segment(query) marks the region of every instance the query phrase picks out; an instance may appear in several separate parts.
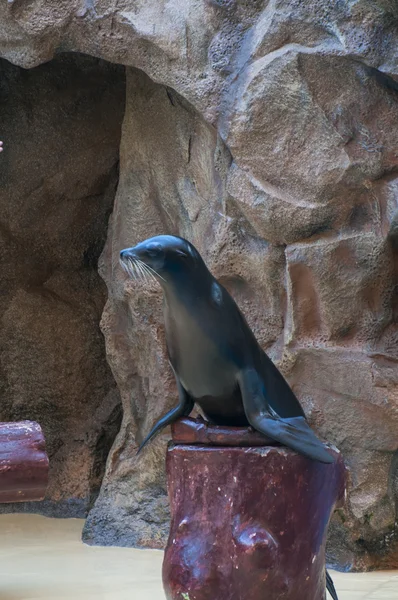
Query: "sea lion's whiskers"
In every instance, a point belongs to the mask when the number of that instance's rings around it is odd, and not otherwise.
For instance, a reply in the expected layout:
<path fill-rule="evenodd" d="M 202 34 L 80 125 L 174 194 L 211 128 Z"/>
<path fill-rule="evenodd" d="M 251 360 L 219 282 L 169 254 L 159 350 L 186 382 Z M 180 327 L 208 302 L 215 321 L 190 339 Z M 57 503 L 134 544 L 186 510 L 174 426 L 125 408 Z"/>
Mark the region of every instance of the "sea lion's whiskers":
<path fill-rule="evenodd" d="M 129 262 L 127 262 L 121 261 L 124 269 L 125 271 L 129 276 L 130 277 L 132 277 L 131 268 Z"/>
<path fill-rule="evenodd" d="M 145 280 L 148 281 L 156 280 L 152 273 L 149 271 L 148 267 L 144 262 L 139 259 L 135 259 L 137 267 L 139 268 Z"/>
<path fill-rule="evenodd" d="M 167 283 L 165 279 L 156 272 L 153 268 L 146 264 L 145 266 L 154 274 L 156 280 L 156 277 L 158 277 L 164 281 L 166 283 Z"/>
<path fill-rule="evenodd" d="M 137 273 L 137 277 L 138 281 L 142 282 L 143 280 L 143 275 L 141 270 L 137 264 L 135 264 L 135 266 Z"/>
<path fill-rule="evenodd" d="M 121 260 L 119 261 L 122 268 L 128 275 L 129 273 L 129 271 L 127 266 L 124 261 Z"/>
<path fill-rule="evenodd" d="M 143 280 L 148 281 L 148 278 L 144 263 L 138 259 L 139 260 L 136 260 L 137 267 L 139 270 L 141 274 Z"/>
<path fill-rule="evenodd" d="M 140 269 L 143 275 L 144 280 L 148 282 L 150 281 L 150 279 L 148 275 L 148 273 L 143 264 L 141 263 L 139 266 Z"/>
<path fill-rule="evenodd" d="M 144 270 L 143 265 L 141 262 L 137 261 L 137 267 L 139 270 L 141 274 L 141 278 L 145 281 L 148 281 L 147 275 L 145 269 Z"/>
<path fill-rule="evenodd" d="M 127 265 L 128 267 L 128 271 L 131 277 L 135 280 L 137 280 L 137 277 L 133 260 L 129 258 L 128 261 Z"/>
<path fill-rule="evenodd" d="M 167 283 L 165 279 L 160 275 L 150 266 L 136 256 L 124 255 L 125 259 L 120 258 L 120 263 L 123 269 L 130 277 L 136 281 L 138 280 L 142 281 L 143 280 L 149 283 L 152 282 L 159 283 L 159 279 Z"/>
<path fill-rule="evenodd" d="M 135 258 L 134 261 L 134 269 L 136 270 L 137 276 L 139 280 L 142 280 L 142 271 L 138 262 Z"/>
<path fill-rule="evenodd" d="M 130 267 L 132 275 L 135 281 L 139 280 L 138 279 L 138 274 L 135 265 L 133 261 L 130 262 Z"/>
<path fill-rule="evenodd" d="M 141 280 L 142 279 L 142 275 L 136 260 L 134 258 L 133 262 L 134 266 L 134 270 L 135 270 L 137 276 L 137 280 Z"/>
<path fill-rule="evenodd" d="M 121 261 L 124 269 L 135 281 L 143 281 L 149 282 L 153 281 L 157 282 L 155 277 L 146 264 L 142 261 L 140 259 L 129 257 L 127 263 Z"/>
<path fill-rule="evenodd" d="M 155 277 L 152 272 L 148 269 L 147 264 L 146 266 L 143 262 L 142 266 L 144 270 L 146 275 L 149 279 L 151 281 L 153 281 L 157 283 L 157 281 Z"/>

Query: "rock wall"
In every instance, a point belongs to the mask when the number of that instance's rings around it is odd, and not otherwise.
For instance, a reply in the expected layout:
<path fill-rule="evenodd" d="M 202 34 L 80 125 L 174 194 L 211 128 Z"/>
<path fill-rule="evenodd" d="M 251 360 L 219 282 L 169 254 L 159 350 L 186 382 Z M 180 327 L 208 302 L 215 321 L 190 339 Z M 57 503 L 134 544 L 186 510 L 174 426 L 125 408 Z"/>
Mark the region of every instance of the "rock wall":
<path fill-rule="evenodd" d="M 398 7 L 393 1 L 265 0 L 194 0 L 179 2 L 121 0 L 116 6 L 108 0 L 47 2 L 15 0 L 0 7 L 0 53 L 18 66 L 31 67 L 50 59 L 58 51 L 78 51 L 132 67 L 128 69 L 127 103 L 121 144 L 120 183 L 100 271 L 108 286 L 108 300 L 102 320 L 108 359 L 123 399 L 123 423 L 109 459 L 102 491 L 86 523 L 85 540 L 95 542 L 162 546 L 167 526 L 167 506 L 162 462 L 166 435 L 151 446 L 138 462 L 134 457 L 136 445 L 157 417 L 175 402 L 175 389 L 165 357 L 158 290 L 126 281 L 117 263 L 118 250 L 156 232 L 177 232 L 194 241 L 214 272 L 231 290 L 265 349 L 287 376 L 318 432 L 341 448 L 352 474 L 347 508 L 336 516 L 331 537 L 330 560 L 342 567 L 398 566 L 396 511 L 398 493 L 397 240 L 398 206 L 397 159 L 398 69 Z"/>
<path fill-rule="evenodd" d="M 45 503 L 3 506 L 2 510 L 39 510 L 47 514 L 84 515 L 99 491 L 108 453 L 119 428 L 121 417 L 120 397 L 106 360 L 103 339 L 99 329 L 99 323 L 106 297 L 106 288 L 98 274 L 97 263 L 105 241 L 108 219 L 112 210 L 118 175 L 119 146 L 125 89 L 124 70 L 88 57 L 68 55 L 28 71 L 2 61 L 0 65 L 0 132 L 6 149 L 0 159 L 0 319 L 0 421 L 34 419 L 40 423 L 45 433 L 50 463 L 50 483 Z"/>

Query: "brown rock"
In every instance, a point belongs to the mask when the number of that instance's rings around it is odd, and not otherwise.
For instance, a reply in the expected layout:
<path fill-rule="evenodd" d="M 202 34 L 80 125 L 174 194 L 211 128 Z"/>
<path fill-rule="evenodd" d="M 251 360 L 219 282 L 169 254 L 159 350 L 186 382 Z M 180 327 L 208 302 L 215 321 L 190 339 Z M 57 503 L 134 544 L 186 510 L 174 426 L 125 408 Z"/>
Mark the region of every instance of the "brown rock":
<path fill-rule="evenodd" d="M 363 343 L 373 344 L 380 336 L 393 319 L 394 269 L 392 252 L 382 236 L 364 232 L 338 239 L 327 239 L 289 246 L 286 251 L 288 278 L 288 300 L 291 319 L 287 332 L 288 338 L 300 343 L 308 339 L 325 343 L 336 342 L 343 345 Z"/>
<path fill-rule="evenodd" d="M 304 406 L 312 424 L 322 436 L 338 446 L 350 471 L 349 493 L 345 512 L 337 514 L 331 526 L 340 530 L 334 539 L 330 557 L 334 563 L 351 566 L 355 555 L 355 568 L 363 568 L 372 563 L 378 563 L 380 555 L 386 558 L 394 552 L 395 507 L 396 491 L 393 486 L 398 438 L 398 416 L 394 408 L 396 401 L 396 388 L 388 383 L 388 378 L 396 367 L 396 363 L 369 356 L 351 346 L 347 348 L 303 348 L 294 353 L 294 365 L 291 372 L 291 382 L 295 391 L 303 401 Z M 374 377 L 375 368 L 385 375 L 380 381 Z M 340 531 L 342 523 L 345 531 Z"/>
<path fill-rule="evenodd" d="M 88 57 L 69 55 L 27 72 L 2 61 L 0 95 L 1 99 L 0 133 L 6 148 L 1 157 L 0 217 L 0 307 L 1 317 L 0 340 L 0 416 L 2 421 L 37 420 L 44 430 L 50 462 L 50 478 L 45 502 L 33 505 L 18 505 L 17 509 L 83 516 L 99 489 L 108 453 L 120 424 L 120 399 L 105 358 L 104 342 L 99 327 L 106 291 L 97 271 L 97 261 L 105 240 L 108 217 L 112 208 L 117 176 L 118 148 L 124 103 L 124 76 L 121 70 Z M 13 510 L 12 506 L 5 506 L 1 510 Z"/>

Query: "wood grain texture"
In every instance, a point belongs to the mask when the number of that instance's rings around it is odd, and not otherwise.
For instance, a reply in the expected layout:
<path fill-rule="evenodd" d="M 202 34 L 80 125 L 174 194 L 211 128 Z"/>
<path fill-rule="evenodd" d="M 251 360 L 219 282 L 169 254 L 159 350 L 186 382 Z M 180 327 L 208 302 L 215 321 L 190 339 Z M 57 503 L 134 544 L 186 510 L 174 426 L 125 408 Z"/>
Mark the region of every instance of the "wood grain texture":
<path fill-rule="evenodd" d="M 8 423 L 0 422 L 0 503 L 28 501 L 36 501 L 44 499 L 48 483 L 49 465 L 49 460 L 46 452 L 44 435 L 39 424 L 31 421 L 20 421 L 22 422 Z"/>
<path fill-rule="evenodd" d="M 225 427 L 208 424 L 200 418 L 195 419 L 188 417 L 180 419 L 171 425 L 172 441 L 177 444 L 195 444 L 219 446 L 247 446 L 275 446 L 280 445 L 275 441 L 270 439 L 258 432 L 245 427 Z"/>
<path fill-rule="evenodd" d="M 163 565 L 163 582 L 167 600 L 193 599 L 198 600 L 258 600 L 282 598 L 286 600 L 325 600 L 325 546 L 329 521 L 334 509 L 343 504 L 346 479 L 342 456 L 333 449 L 337 459 L 334 464 L 327 465 L 307 459 L 281 446 L 245 447 L 225 447 L 205 445 L 171 444 L 167 453 L 167 471 L 172 520 Z"/>

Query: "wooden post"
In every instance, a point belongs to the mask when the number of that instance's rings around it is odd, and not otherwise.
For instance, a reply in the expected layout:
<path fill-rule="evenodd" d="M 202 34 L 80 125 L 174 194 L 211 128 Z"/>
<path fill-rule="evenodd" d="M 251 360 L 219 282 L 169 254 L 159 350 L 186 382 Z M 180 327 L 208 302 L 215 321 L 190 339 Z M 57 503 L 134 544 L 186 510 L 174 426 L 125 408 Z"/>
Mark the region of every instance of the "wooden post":
<path fill-rule="evenodd" d="M 46 453 L 44 436 L 40 424 L 30 421 L 10 423 L 0 422 L 0 503 L 31 501 L 38 501 L 44 499 L 48 483 L 49 461 Z"/>
<path fill-rule="evenodd" d="M 336 458 L 335 464 L 322 464 L 308 459 L 284 447 L 269 444 L 265 438 L 260 440 L 257 433 L 242 429 L 213 427 L 184 418 L 172 426 L 173 442 L 167 450 L 167 472 L 171 511 L 171 527 L 163 564 L 163 582 L 167 600 L 324 600 L 326 587 L 325 576 L 325 545 L 329 520 L 333 510 L 344 502 L 345 468 L 339 451 L 331 449 Z"/>

